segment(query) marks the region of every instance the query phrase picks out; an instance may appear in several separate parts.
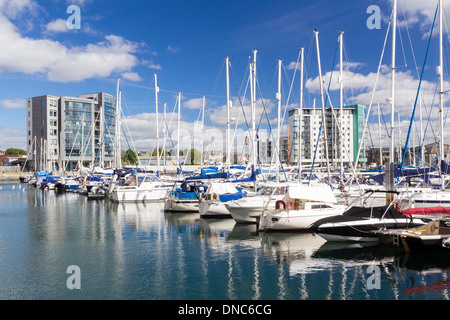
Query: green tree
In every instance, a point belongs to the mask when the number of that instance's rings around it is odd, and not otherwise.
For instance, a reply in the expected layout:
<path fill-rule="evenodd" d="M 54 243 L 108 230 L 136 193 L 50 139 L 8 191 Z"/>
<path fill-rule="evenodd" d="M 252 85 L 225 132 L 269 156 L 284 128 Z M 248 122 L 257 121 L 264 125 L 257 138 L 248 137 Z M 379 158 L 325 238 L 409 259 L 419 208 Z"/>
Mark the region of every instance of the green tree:
<path fill-rule="evenodd" d="M 185 164 L 192 164 L 192 165 L 196 164 L 200 164 L 201 160 L 201 152 L 193 148 L 188 150 L 187 151 L 188 156 L 186 160 L 187 163 Z"/>
<path fill-rule="evenodd" d="M 27 152 L 21 149 L 14 148 L 10 148 L 6 150 L 5 151 L 5 155 L 27 155 Z"/>
<path fill-rule="evenodd" d="M 125 152 L 123 159 L 124 162 L 130 164 L 135 165 L 138 160 L 136 153 L 133 150 L 129 149 Z"/>

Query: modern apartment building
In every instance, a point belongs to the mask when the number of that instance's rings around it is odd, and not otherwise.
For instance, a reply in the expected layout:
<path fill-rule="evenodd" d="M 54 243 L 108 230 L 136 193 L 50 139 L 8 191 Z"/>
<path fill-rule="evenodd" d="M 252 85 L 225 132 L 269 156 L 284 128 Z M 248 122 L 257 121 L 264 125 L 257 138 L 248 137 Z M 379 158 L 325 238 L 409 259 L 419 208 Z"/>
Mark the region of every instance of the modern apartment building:
<path fill-rule="evenodd" d="M 115 150 L 120 150 L 120 146 L 116 142 L 116 100 L 114 96 L 102 92 L 102 93 L 80 95 L 79 97 L 56 96 L 46 95 L 27 99 L 27 141 L 29 166 L 38 171 L 53 171 L 62 169 L 69 170 L 79 167 L 91 167 L 95 166 L 106 167 L 112 167 L 115 159 Z"/>
<path fill-rule="evenodd" d="M 332 108 L 325 109 L 325 121 L 322 125 L 322 108 L 312 108 L 294 109 L 289 111 L 289 141 L 288 152 L 290 164 L 298 164 L 301 154 L 302 164 L 311 165 L 314 160 L 316 164 L 326 163 L 326 147 L 328 147 L 328 163 L 337 168 L 340 166 L 341 156 L 344 165 L 348 165 L 350 161 L 355 162 L 357 158 L 358 149 L 361 142 L 364 124 L 364 110 L 365 106 L 359 105 L 343 106 L 342 119 L 340 108 L 330 109 Z M 361 163 L 366 162 L 364 155 L 364 147 L 357 162 Z M 325 141 L 325 127 L 327 136 Z"/>

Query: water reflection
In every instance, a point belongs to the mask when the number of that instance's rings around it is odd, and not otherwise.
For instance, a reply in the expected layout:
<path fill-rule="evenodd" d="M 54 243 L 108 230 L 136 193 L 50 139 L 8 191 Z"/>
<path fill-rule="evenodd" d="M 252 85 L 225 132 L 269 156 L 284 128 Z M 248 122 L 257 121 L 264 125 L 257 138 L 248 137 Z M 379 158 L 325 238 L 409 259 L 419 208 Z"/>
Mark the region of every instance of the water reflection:
<path fill-rule="evenodd" d="M 0 193 L 0 298 L 13 299 L 228 299 L 310 299 L 318 300 L 358 299 L 448 299 L 450 264 L 447 253 L 419 254 L 405 254 L 404 250 L 381 246 L 364 246 L 360 244 L 333 244 L 312 233 L 259 233 L 254 225 L 236 224 L 233 219 L 202 219 L 198 213 L 185 214 L 165 212 L 163 203 L 131 203 L 119 204 L 104 200 L 92 200 L 77 194 L 63 194 L 31 188 L 13 189 L 11 184 L 1 184 L 3 188 Z M 66 268 L 70 265 L 79 265 L 83 273 L 82 292 L 69 291 L 65 288 Z M 379 289 L 371 289 L 367 286 L 370 265 L 380 269 L 381 285 Z"/>

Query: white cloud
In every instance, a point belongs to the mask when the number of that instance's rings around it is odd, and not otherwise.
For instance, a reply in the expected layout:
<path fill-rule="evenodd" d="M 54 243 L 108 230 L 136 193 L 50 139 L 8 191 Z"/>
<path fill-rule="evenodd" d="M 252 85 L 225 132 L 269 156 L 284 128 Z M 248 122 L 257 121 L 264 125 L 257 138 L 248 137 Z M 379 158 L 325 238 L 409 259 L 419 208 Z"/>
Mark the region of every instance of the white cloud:
<path fill-rule="evenodd" d="M 239 98 L 234 98 L 232 103 L 232 107 L 230 117 L 239 122 L 240 125 L 245 124 L 245 120 L 241 110 L 244 109 L 245 115 L 248 121 L 250 121 L 251 113 L 251 107 L 249 99 L 241 98 L 240 102 Z M 216 108 L 209 108 L 206 112 L 211 122 L 218 125 L 227 125 L 227 105 L 223 105 Z M 256 103 L 256 114 L 255 116 L 258 123 L 264 111 L 264 107 L 260 99 Z M 275 105 L 274 101 L 269 100 L 265 102 L 266 113 L 270 114 Z M 236 122 L 233 122 L 232 126 L 235 126 Z M 242 100 L 243 107 L 240 105 Z"/>
<path fill-rule="evenodd" d="M 4 128 L 0 127 L 0 148 L 2 149 L 13 148 L 19 148 L 25 150 L 26 150 L 26 133 L 24 129 L 10 128 Z"/>
<path fill-rule="evenodd" d="M 180 48 L 176 46 L 172 45 L 168 45 L 167 50 L 172 53 L 176 53 L 180 51 Z"/>
<path fill-rule="evenodd" d="M 151 60 L 143 60 L 142 63 L 144 65 L 150 69 L 158 70 L 162 70 L 162 66 L 154 63 L 153 59 L 149 59 Z M 151 53 L 154 55 L 156 55 L 156 52 Z"/>
<path fill-rule="evenodd" d="M 68 32 L 69 30 L 67 27 L 67 21 L 63 19 L 58 19 L 52 21 L 45 26 L 45 32 L 48 33 L 55 33 Z"/>
<path fill-rule="evenodd" d="M 126 72 L 128 73 L 123 73 L 122 76 L 123 79 L 126 80 L 137 82 L 143 81 L 143 80 L 139 75 L 138 73 L 134 72 Z"/>
<path fill-rule="evenodd" d="M 107 77 L 114 73 L 123 72 L 130 72 L 139 62 L 134 54 L 140 45 L 115 35 L 106 36 L 104 41 L 84 46 L 68 46 L 56 41 L 45 39 L 35 39 L 21 35 L 18 29 L 4 14 L 0 13 L 0 41 L 3 45 L 0 54 L 0 72 L 19 72 L 27 74 L 45 76 L 49 81 L 64 82 L 74 82 L 97 77 Z M 0 4 L 2 8 L 9 8 L 10 15 L 16 15 L 34 2 L 22 0 L 14 2 L 3 0 Z M 61 30 L 61 21 L 54 25 L 54 30 Z"/>
<path fill-rule="evenodd" d="M 182 108 L 191 109 L 201 109 L 203 104 L 203 98 L 194 98 L 183 102 L 183 104 Z"/>
<path fill-rule="evenodd" d="M 30 12 L 36 9 L 38 6 L 36 2 L 32 0 L 0 0 L 0 9 L 1 15 L 3 15 L 9 18 L 13 18 L 14 19 L 25 12 Z"/>
<path fill-rule="evenodd" d="M 25 108 L 26 104 L 26 100 L 24 99 L 17 99 L 13 100 L 4 100 L 0 102 L 0 104 L 3 108 L 11 110 L 14 109 L 18 109 Z"/>

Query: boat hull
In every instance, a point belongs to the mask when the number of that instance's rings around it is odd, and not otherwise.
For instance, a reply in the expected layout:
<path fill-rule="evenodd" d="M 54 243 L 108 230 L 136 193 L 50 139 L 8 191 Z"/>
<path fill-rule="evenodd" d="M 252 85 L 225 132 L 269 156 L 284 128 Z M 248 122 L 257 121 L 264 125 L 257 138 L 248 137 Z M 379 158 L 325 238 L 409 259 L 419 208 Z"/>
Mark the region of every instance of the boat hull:
<path fill-rule="evenodd" d="M 426 224 L 420 219 L 415 219 L 412 221 L 408 220 L 388 219 L 383 220 L 377 219 L 362 219 L 364 220 L 349 221 L 334 223 L 326 223 L 314 229 L 322 238 L 328 241 L 372 242 L 379 242 L 379 237 L 377 231 L 382 230 L 405 229 L 417 227 Z"/>
<path fill-rule="evenodd" d="M 199 205 L 199 209 L 200 215 L 203 218 L 232 218 L 231 214 L 230 213 L 227 209 L 224 202 L 220 202 L 204 201 L 200 201 Z"/>
<path fill-rule="evenodd" d="M 303 210 L 278 213 L 271 212 L 264 214 L 260 222 L 259 230 L 267 231 L 309 231 L 312 224 L 321 219 L 322 219 L 342 214 L 346 207 L 339 207 L 334 209 L 314 210 Z"/>
<path fill-rule="evenodd" d="M 165 200 L 167 193 L 167 189 L 157 189 L 159 188 L 151 189 L 143 189 L 123 188 L 119 187 L 119 189 L 115 190 L 111 193 L 111 199 L 116 202 L 122 203 L 131 202 L 152 202 L 161 201 Z"/>
<path fill-rule="evenodd" d="M 257 223 L 261 215 L 265 209 L 270 210 L 275 209 L 275 205 L 277 198 L 272 199 L 268 205 L 267 203 L 270 198 L 258 197 L 250 197 L 248 198 L 243 198 L 239 200 L 230 202 L 225 205 L 227 209 L 230 213 L 233 219 L 238 223 L 246 223 L 253 224 Z"/>
<path fill-rule="evenodd" d="M 197 200 L 183 200 L 175 199 L 169 198 L 171 199 L 166 200 L 167 206 L 167 210 L 173 212 L 199 212 L 199 201 Z"/>

